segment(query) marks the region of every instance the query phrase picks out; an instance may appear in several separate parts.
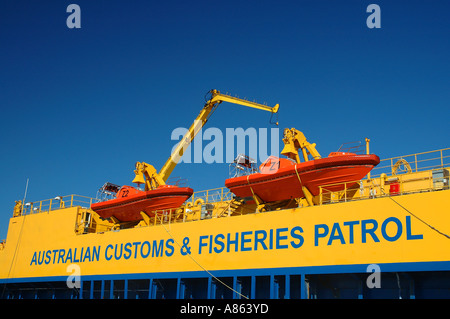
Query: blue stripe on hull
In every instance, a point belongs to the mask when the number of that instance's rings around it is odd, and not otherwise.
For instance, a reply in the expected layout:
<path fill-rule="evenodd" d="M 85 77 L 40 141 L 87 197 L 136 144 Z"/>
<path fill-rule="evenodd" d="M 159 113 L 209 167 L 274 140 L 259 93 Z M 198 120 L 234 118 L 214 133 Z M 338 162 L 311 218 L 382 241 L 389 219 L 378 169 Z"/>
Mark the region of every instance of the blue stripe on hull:
<path fill-rule="evenodd" d="M 128 299 L 155 298 L 178 299 L 190 298 L 215 299 L 264 298 L 276 299 L 309 298 L 450 298 L 450 262 L 428 262 L 418 263 L 379 264 L 381 283 L 381 288 L 367 288 L 366 279 L 372 274 L 367 265 L 355 265 L 285 268 L 229 270 L 211 271 L 214 278 L 204 271 L 169 273 L 151 273 L 81 276 L 81 289 L 68 289 L 66 283 L 67 277 L 41 277 L 0 280 L 0 298 L 63 298 L 106 299 L 121 298 Z"/>

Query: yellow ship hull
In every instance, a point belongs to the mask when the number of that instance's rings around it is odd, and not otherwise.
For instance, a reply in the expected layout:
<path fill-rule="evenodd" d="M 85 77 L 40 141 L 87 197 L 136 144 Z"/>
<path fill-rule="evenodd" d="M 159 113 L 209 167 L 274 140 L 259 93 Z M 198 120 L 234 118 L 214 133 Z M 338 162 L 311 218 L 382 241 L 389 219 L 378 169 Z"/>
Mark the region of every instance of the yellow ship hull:
<path fill-rule="evenodd" d="M 362 272 L 368 264 L 376 264 L 423 263 L 431 263 L 430 267 L 449 267 L 450 241 L 401 208 L 388 197 L 335 204 L 291 209 L 224 218 L 215 218 L 192 222 L 179 223 L 80 235 L 75 235 L 74 226 L 80 206 L 12 218 L 5 247 L 0 253 L 0 278 L 40 278 L 69 276 L 68 265 L 75 263 L 79 265 L 82 276 L 154 273 L 174 273 L 255 269 L 296 268 L 305 268 L 329 266 L 336 272 L 342 267 L 352 265 L 363 265 Z M 447 211 L 450 206 L 450 190 L 412 194 L 396 198 L 397 202 L 443 233 L 450 234 L 450 216 Z"/>

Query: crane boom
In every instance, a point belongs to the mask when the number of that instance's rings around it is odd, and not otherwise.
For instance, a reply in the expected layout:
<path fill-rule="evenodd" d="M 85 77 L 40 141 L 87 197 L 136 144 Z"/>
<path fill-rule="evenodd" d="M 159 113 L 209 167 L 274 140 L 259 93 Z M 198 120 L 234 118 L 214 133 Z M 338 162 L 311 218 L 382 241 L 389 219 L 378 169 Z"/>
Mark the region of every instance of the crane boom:
<path fill-rule="evenodd" d="M 213 103 L 216 102 L 214 101 L 227 102 L 237 104 L 267 111 L 274 113 L 277 113 L 279 108 L 279 104 L 277 104 L 273 107 L 272 107 L 243 99 L 220 93 L 220 92 L 216 90 L 212 90 L 211 92 L 213 96 L 213 98 L 209 101 Z"/>
<path fill-rule="evenodd" d="M 164 165 L 158 174 L 153 166 L 143 162 L 137 162 L 135 171 L 136 176 L 133 182 L 140 184 L 144 182 L 146 190 L 154 188 L 161 185 L 164 185 L 167 180 L 181 158 L 183 156 L 184 152 L 207 121 L 219 104 L 223 102 L 227 102 L 267 111 L 271 112 L 273 114 L 278 112 L 279 104 L 277 104 L 273 107 L 249 101 L 221 93 L 217 90 L 213 90 L 209 91 L 211 97 L 206 103 L 186 133 L 177 145 Z"/>
<path fill-rule="evenodd" d="M 217 90 L 210 90 L 211 98 L 207 101 L 197 117 L 187 132 L 174 150 L 171 155 L 162 168 L 159 173 L 160 177 L 165 181 L 166 181 L 186 150 L 197 134 L 207 121 L 211 115 L 213 110 L 217 108 L 220 103 L 225 102 L 236 104 L 267 111 L 273 113 L 277 113 L 279 108 L 279 104 L 277 104 L 273 107 L 249 101 L 221 93 Z"/>

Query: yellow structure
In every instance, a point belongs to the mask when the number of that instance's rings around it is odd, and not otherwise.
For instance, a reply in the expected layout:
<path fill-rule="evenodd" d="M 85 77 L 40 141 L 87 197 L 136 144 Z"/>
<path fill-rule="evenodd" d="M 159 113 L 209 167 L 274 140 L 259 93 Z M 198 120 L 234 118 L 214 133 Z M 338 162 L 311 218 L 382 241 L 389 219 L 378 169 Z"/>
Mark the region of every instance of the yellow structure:
<path fill-rule="evenodd" d="M 211 94 L 211 98 L 207 101 L 197 117 L 181 140 L 173 151 L 171 155 L 159 172 L 151 165 L 143 162 L 136 163 L 136 168 L 135 172 L 136 176 L 133 182 L 140 184 L 145 184 L 145 190 L 154 189 L 161 185 L 165 185 L 165 183 L 187 148 L 201 129 L 206 123 L 215 110 L 221 103 L 226 102 L 258 109 L 271 112 L 273 114 L 277 113 L 279 109 L 279 103 L 272 107 L 242 99 L 221 93 L 217 90 L 211 90 L 209 93 Z"/>
<path fill-rule="evenodd" d="M 315 143 L 311 144 L 309 143 L 303 133 L 293 128 L 289 129 L 285 129 L 284 134 L 283 141 L 285 145 L 281 153 L 281 154 L 286 156 L 296 161 L 296 163 L 301 163 L 300 158 L 298 152 L 299 149 L 301 149 L 304 161 L 309 161 L 308 153 L 315 159 L 320 159 L 321 157 L 319 153 L 315 148 L 316 144 Z"/>

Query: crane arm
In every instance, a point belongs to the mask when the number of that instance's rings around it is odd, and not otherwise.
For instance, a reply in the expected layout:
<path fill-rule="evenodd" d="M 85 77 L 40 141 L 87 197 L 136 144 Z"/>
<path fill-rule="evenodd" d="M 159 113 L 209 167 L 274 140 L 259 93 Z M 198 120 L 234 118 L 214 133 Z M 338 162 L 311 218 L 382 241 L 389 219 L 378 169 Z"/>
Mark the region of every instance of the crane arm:
<path fill-rule="evenodd" d="M 180 142 L 179 142 L 169 158 L 161 169 L 158 175 L 164 181 L 166 181 L 181 158 L 187 148 L 212 114 L 212 111 L 217 108 L 220 103 L 224 102 L 228 102 L 271 112 L 272 113 L 277 113 L 279 108 L 279 104 L 277 104 L 273 107 L 271 107 L 231 96 L 225 94 L 221 94 L 218 90 L 210 90 L 211 98 L 207 101 L 197 117 L 189 129 Z"/>
<path fill-rule="evenodd" d="M 216 90 L 211 91 L 212 95 L 212 99 L 209 101 L 214 103 L 215 101 L 222 102 L 227 102 L 235 104 L 237 104 L 254 108 L 267 111 L 274 113 L 277 113 L 279 108 L 279 104 L 277 104 L 273 107 L 272 107 L 243 99 L 220 93 L 220 92 Z"/>

